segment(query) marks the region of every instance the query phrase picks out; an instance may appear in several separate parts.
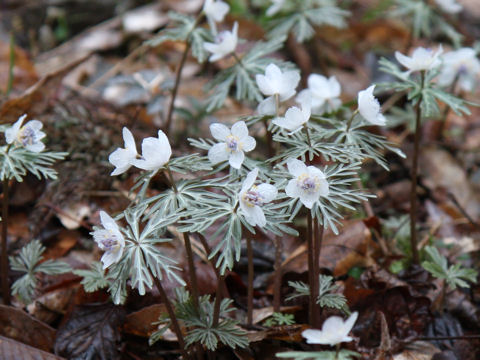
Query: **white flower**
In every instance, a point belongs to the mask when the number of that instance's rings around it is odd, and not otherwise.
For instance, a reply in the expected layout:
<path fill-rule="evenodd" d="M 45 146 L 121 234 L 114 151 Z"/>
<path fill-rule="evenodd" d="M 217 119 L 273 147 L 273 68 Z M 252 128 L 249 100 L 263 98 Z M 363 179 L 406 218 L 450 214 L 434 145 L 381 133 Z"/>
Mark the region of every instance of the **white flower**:
<path fill-rule="evenodd" d="M 335 76 L 332 76 L 328 79 L 322 75 L 312 74 L 308 78 L 308 89 L 302 90 L 295 100 L 301 104 L 307 99 L 311 101 L 312 112 L 317 113 L 331 112 L 338 109 L 342 103 L 339 97 L 341 93 L 341 87 Z"/>
<path fill-rule="evenodd" d="M 215 22 L 222 22 L 229 11 L 230 7 L 228 4 L 220 0 L 215 1 L 213 0 L 205 0 L 204 7 L 203 5 L 203 10 L 207 18 L 207 20 L 214 35 L 218 34 L 217 33 L 216 26 Z"/>
<path fill-rule="evenodd" d="M 247 174 L 247 176 L 243 183 L 239 196 L 239 203 L 241 211 L 249 225 L 264 227 L 266 224 L 266 219 L 261 206 L 275 199 L 278 193 L 276 187 L 270 184 L 263 183 L 257 186 L 254 183 L 258 174 L 258 168 L 256 168 Z"/>
<path fill-rule="evenodd" d="M 275 115 L 276 113 L 276 102 L 274 97 L 272 96 L 271 96 L 266 98 L 260 102 L 257 108 L 257 112 L 261 115 Z"/>
<path fill-rule="evenodd" d="M 344 342 L 349 342 L 353 340 L 352 337 L 348 336 L 358 316 L 358 312 L 353 312 L 345 322 L 341 317 L 335 316 L 330 317 L 323 323 L 322 330 L 309 329 L 302 332 L 302 336 L 306 338 L 308 344 L 317 344 L 334 346 L 335 345 Z"/>
<path fill-rule="evenodd" d="M 256 81 L 259 88 L 262 93 L 267 96 L 273 96 L 277 93 L 279 96 L 279 101 L 285 101 L 295 95 L 297 86 L 300 80 L 300 75 L 295 71 L 290 71 L 282 72 L 279 67 L 272 63 L 266 66 L 265 75 L 259 74 L 256 75 Z"/>
<path fill-rule="evenodd" d="M 285 0 L 271 0 L 271 1 L 273 4 L 267 9 L 266 14 L 268 16 L 272 16 L 279 12 L 283 6 L 285 2 Z"/>
<path fill-rule="evenodd" d="M 16 144 L 24 147 L 28 150 L 34 152 L 40 152 L 46 147 L 41 140 L 47 135 L 41 131 L 43 125 L 40 121 L 36 120 L 29 120 L 26 124 L 22 126 L 23 122 L 28 115 L 24 114 L 9 128 L 5 130 L 5 135 L 7 144 L 15 143 Z"/>
<path fill-rule="evenodd" d="M 137 155 L 136 145 L 134 138 L 132 134 L 128 128 L 124 127 L 122 131 L 124 140 L 125 148 L 118 148 L 110 154 L 109 158 L 109 162 L 116 167 L 111 174 L 111 176 L 119 175 L 125 172 L 129 169 L 132 164 L 132 161 L 136 159 Z"/>
<path fill-rule="evenodd" d="M 455 14 L 461 11 L 462 11 L 463 7 L 454 0 L 435 0 L 436 4 L 446 13 Z"/>
<path fill-rule="evenodd" d="M 105 251 L 101 259 L 103 263 L 103 269 L 105 269 L 114 263 L 118 262 L 122 255 L 125 244 L 125 240 L 116 223 L 106 212 L 100 210 L 100 216 L 103 229 L 95 230 L 92 234 L 96 242 L 101 250 Z"/>
<path fill-rule="evenodd" d="M 231 166 L 239 170 L 244 160 L 244 151 L 248 152 L 254 149 L 256 145 L 256 142 L 254 138 L 248 135 L 248 129 L 244 121 L 239 121 L 232 126 L 231 130 L 225 125 L 218 123 L 210 124 L 210 130 L 213 137 L 220 142 L 211 147 L 208 153 L 209 160 L 214 164 L 228 160 Z"/>
<path fill-rule="evenodd" d="M 289 173 L 294 176 L 294 179 L 290 180 L 285 189 L 286 194 L 290 197 L 295 198 L 300 198 L 300 200 L 307 208 L 311 209 L 320 196 L 328 196 L 329 192 L 329 185 L 323 172 L 313 166 L 307 166 L 301 161 L 294 159 L 288 159 L 287 164 Z"/>
<path fill-rule="evenodd" d="M 407 75 L 411 72 L 416 71 L 422 71 L 429 70 L 438 66 L 442 63 L 439 57 L 443 51 L 441 44 L 435 53 L 430 49 L 426 49 L 422 47 L 415 49 L 411 57 L 406 56 L 397 51 L 395 52 L 395 56 L 398 62 L 407 68 L 408 68 Z"/>
<path fill-rule="evenodd" d="M 477 78 L 480 72 L 480 62 L 477 57 L 474 49 L 470 48 L 460 48 L 460 49 L 446 53 L 443 57 L 443 62 L 441 72 L 439 75 L 438 80 L 439 85 L 444 86 L 451 86 L 458 76 L 457 83 L 462 90 L 470 92 L 474 90 Z"/>
<path fill-rule="evenodd" d="M 232 31 L 224 31 L 220 33 L 216 36 L 215 43 L 205 42 L 203 47 L 208 51 L 214 54 L 210 56 L 209 61 L 212 62 L 216 61 L 226 56 L 235 51 L 237 45 L 238 39 L 238 23 L 235 21 Z"/>
<path fill-rule="evenodd" d="M 142 155 L 140 159 L 132 159 L 131 164 L 139 168 L 146 170 L 157 170 L 165 165 L 169 160 L 171 156 L 172 152 L 170 144 L 168 139 L 163 131 L 159 129 L 158 134 L 158 138 L 149 137 L 144 139 L 142 142 Z"/>
<path fill-rule="evenodd" d="M 289 130 L 292 134 L 300 130 L 305 123 L 307 123 L 311 115 L 311 111 L 310 106 L 308 102 L 304 103 L 306 104 L 302 104 L 302 108 L 301 110 L 297 107 L 290 107 L 286 112 L 284 117 L 280 117 L 273 120 L 272 123 L 278 126 Z"/>
<path fill-rule="evenodd" d="M 374 84 L 368 88 L 358 93 L 358 110 L 363 117 L 369 122 L 374 125 L 378 125 L 382 126 L 386 124 L 386 119 L 384 115 L 380 111 L 380 105 L 378 101 L 379 100 L 374 97 L 373 93 L 375 86 Z"/>

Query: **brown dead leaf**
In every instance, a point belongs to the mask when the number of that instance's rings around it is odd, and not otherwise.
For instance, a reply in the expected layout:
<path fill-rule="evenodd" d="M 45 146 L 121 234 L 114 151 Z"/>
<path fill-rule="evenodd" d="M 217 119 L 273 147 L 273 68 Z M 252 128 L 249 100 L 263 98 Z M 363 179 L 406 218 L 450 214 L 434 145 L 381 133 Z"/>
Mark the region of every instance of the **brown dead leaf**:
<path fill-rule="evenodd" d="M 32 360 L 61 360 L 65 358 L 63 358 L 27 345 L 21 342 L 16 341 L 2 336 L 0 336 L 0 359 L 7 360 L 27 359 Z"/>
<path fill-rule="evenodd" d="M 153 325 L 153 322 L 156 322 L 162 314 L 168 313 L 164 304 L 155 304 L 150 306 L 149 306 L 128 315 L 125 322 L 123 326 L 123 331 L 126 333 L 147 338 L 151 336 L 151 334 L 157 330 L 157 325 Z"/>
<path fill-rule="evenodd" d="M 32 85 L 38 80 L 38 76 L 36 72 L 33 64 L 24 50 L 16 46 L 14 47 L 15 60 L 13 72 L 14 78 L 12 90 L 16 93 L 20 93 Z M 6 91 L 9 77 L 10 57 L 10 47 L 9 43 L 0 40 L 0 89 L 3 94 Z"/>
<path fill-rule="evenodd" d="M 57 240 L 54 244 L 50 244 L 45 252 L 44 251 L 43 258 L 46 260 L 51 259 L 55 260 L 66 255 L 70 249 L 71 249 L 76 245 L 77 241 L 81 238 L 81 234 L 79 232 L 72 230 L 62 230 L 57 236 Z"/>
<path fill-rule="evenodd" d="M 394 360 L 431 360 L 435 354 L 440 352 L 440 349 L 436 348 L 432 343 L 421 341 L 417 341 L 408 345 L 406 349 L 401 352 L 393 357 Z"/>
<path fill-rule="evenodd" d="M 378 246 L 372 241 L 370 232 L 362 220 L 346 221 L 340 229 L 340 233 L 337 236 L 330 231 L 325 231 L 320 259 L 320 267 L 328 269 L 335 275 L 344 275 L 352 266 L 369 266 L 372 262 L 371 256 L 373 251 L 377 250 Z M 308 268 L 306 244 L 303 244 L 293 252 L 291 256 L 286 259 L 282 265 L 284 273 L 289 272 L 301 273 L 307 271 Z"/>
<path fill-rule="evenodd" d="M 35 301 L 28 305 L 27 308 L 28 313 L 37 319 L 45 323 L 50 324 L 59 318 L 66 310 L 75 292 L 75 288 L 69 287 L 67 288 L 62 288 L 48 292 L 35 299 Z"/>
<path fill-rule="evenodd" d="M 55 338 L 55 329 L 54 329 L 20 310 L 9 306 L 0 305 L 0 335 L 8 337 L 42 350 L 47 351 L 52 351 Z"/>
<path fill-rule="evenodd" d="M 460 205 L 473 220 L 478 220 L 480 215 L 480 198 L 478 194 L 474 189 L 471 183 L 468 179 L 465 171 L 454 157 L 446 151 L 436 147 L 431 146 L 424 148 L 420 155 L 420 165 L 419 167 L 423 182 L 432 192 L 444 191 L 448 194 L 453 195 Z"/>

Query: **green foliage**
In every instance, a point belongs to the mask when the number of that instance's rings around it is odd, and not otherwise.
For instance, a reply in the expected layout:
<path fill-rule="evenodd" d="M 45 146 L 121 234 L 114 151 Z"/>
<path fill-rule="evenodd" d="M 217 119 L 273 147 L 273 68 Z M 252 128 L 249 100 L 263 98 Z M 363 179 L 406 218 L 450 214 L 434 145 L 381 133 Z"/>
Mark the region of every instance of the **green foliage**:
<path fill-rule="evenodd" d="M 211 42 L 213 39 L 211 33 L 204 28 L 198 26 L 199 18 L 195 18 L 175 12 L 169 12 L 168 16 L 169 16 L 173 23 L 172 27 L 160 31 L 158 35 L 146 42 L 150 46 L 154 47 L 159 45 L 166 41 L 184 41 L 189 43 L 191 47 L 193 56 L 202 64 L 208 57 L 208 53 L 203 46 L 204 42 Z"/>
<path fill-rule="evenodd" d="M 319 295 L 317 299 L 317 303 L 322 307 L 328 307 L 338 309 L 344 309 L 347 307 L 346 302 L 346 297 L 342 294 L 336 293 L 339 287 L 339 285 L 333 283 L 333 277 L 325 275 L 319 275 Z"/>
<path fill-rule="evenodd" d="M 459 33 L 446 21 L 444 15 L 437 10 L 433 8 L 426 2 L 422 0 L 396 0 L 396 6 L 393 10 L 389 10 L 387 14 L 393 18 L 409 19 L 411 23 L 413 35 L 416 38 L 423 36 L 430 38 L 434 33 L 439 35 L 442 34 L 449 38 L 456 46 L 460 46 L 463 36 Z"/>
<path fill-rule="evenodd" d="M 285 63 L 278 60 L 266 57 L 265 56 L 281 48 L 286 39 L 283 35 L 274 38 L 267 42 L 257 42 L 253 48 L 232 66 L 218 73 L 212 81 L 207 84 L 206 90 L 211 91 L 211 95 L 208 100 L 207 111 L 211 112 L 221 107 L 224 103 L 234 84 L 236 91 L 235 96 L 237 100 L 261 101 L 263 97 L 256 84 L 255 75 L 263 73 L 268 64 L 273 63 L 277 64 L 283 70 L 292 68 L 291 64 Z"/>
<path fill-rule="evenodd" d="M 26 149 L 26 148 L 7 145 L 0 147 L 0 180 L 6 179 L 14 179 L 21 183 L 27 172 L 30 172 L 38 178 L 53 179 L 57 179 L 57 172 L 50 167 L 58 160 L 62 160 L 69 154 L 64 152 L 33 152 Z"/>
<path fill-rule="evenodd" d="M 439 69 L 433 69 L 428 71 L 423 75 L 410 76 L 406 73 L 401 71 L 397 65 L 386 59 L 382 58 L 379 63 L 381 71 L 393 75 L 398 81 L 380 84 L 383 89 L 392 89 L 396 91 L 405 92 L 407 96 L 407 99 L 411 101 L 413 105 L 421 101 L 422 117 L 431 117 L 438 116 L 440 112 L 438 101 L 442 102 L 452 109 L 456 114 L 460 115 L 464 114 L 469 115 L 470 111 L 467 106 L 467 102 L 464 100 L 446 92 L 437 85 L 434 80 L 439 73 Z M 424 80 L 421 79 L 424 75 Z"/>
<path fill-rule="evenodd" d="M 288 352 L 278 353 L 277 352 L 276 357 L 281 358 L 292 358 L 298 360 L 306 359 L 319 360 L 352 360 L 361 356 L 360 354 L 352 351 L 342 349 L 338 353 L 334 351 L 309 352 L 292 351 Z"/>
<path fill-rule="evenodd" d="M 271 317 L 264 321 L 263 325 L 267 327 L 278 326 L 287 325 L 291 325 L 295 324 L 295 318 L 293 314 L 284 314 L 280 312 L 274 312 Z"/>
<path fill-rule="evenodd" d="M 90 269 L 79 269 L 73 270 L 73 274 L 83 277 L 83 279 L 81 282 L 86 292 L 93 292 L 99 289 L 106 288 L 110 282 L 105 274 L 102 263 L 96 261 L 92 263 L 92 264 Z"/>
<path fill-rule="evenodd" d="M 339 28 L 343 28 L 347 25 L 345 18 L 351 13 L 338 7 L 335 0 L 297 0 L 293 1 L 286 1 L 280 14 L 268 24 L 269 29 L 268 38 L 274 38 L 280 36 L 286 36 L 292 31 L 298 42 L 303 42 L 312 38 L 315 33 L 314 26 L 320 26 L 327 25 Z"/>
<path fill-rule="evenodd" d="M 12 295 L 18 295 L 22 302 L 29 304 L 32 300 L 38 282 L 36 276 L 39 273 L 50 275 L 55 275 L 65 273 L 71 271 L 70 265 L 60 261 L 49 260 L 42 262 L 42 255 L 45 250 L 45 248 L 39 240 L 34 240 L 22 248 L 17 256 L 10 256 L 9 259 L 12 270 L 21 272 L 25 274 L 15 281 L 12 286 Z"/>
<path fill-rule="evenodd" d="M 231 307 L 233 300 L 229 299 L 223 299 L 220 304 L 220 315 L 218 323 L 215 327 L 213 321 L 214 305 L 210 300 L 210 296 L 206 295 L 199 298 L 199 308 L 195 307 L 193 300 L 188 291 L 183 288 L 176 288 L 177 301 L 174 302 L 175 312 L 177 319 L 183 321 L 186 327 L 190 328 L 185 338 L 186 346 L 199 342 L 209 350 L 216 351 L 219 342 L 234 349 L 237 347 L 245 347 L 249 344 L 245 332 L 238 327 L 238 321 L 224 316 L 235 309 Z M 153 334 L 149 341 L 152 343 L 160 338 L 160 335 L 167 329 L 163 327 Z M 162 323 L 169 320 L 162 316 Z"/>
<path fill-rule="evenodd" d="M 462 287 L 471 287 L 466 281 L 476 283 L 477 271 L 473 269 L 464 268 L 459 264 L 452 265 L 448 268 L 448 263 L 446 257 L 442 256 L 436 248 L 432 246 L 425 247 L 425 251 L 428 255 L 429 260 L 423 262 L 421 265 L 435 277 L 440 279 L 444 279 L 449 286 L 454 290 L 457 286 Z"/>
<path fill-rule="evenodd" d="M 338 309 L 347 309 L 346 300 L 345 295 L 334 292 L 338 290 L 339 286 L 333 283 L 333 277 L 325 275 L 319 275 L 319 294 L 317 298 L 316 303 L 322 307 L 328 307 Z M 310 292 L 309 285 L 299 281 L 294 282 L 290 281 L 289 280 L 288 285 L 294 288 L 294 292 L 286 298 L 287 301 L 295 298 L 305 296 L 309 296 Z"/>

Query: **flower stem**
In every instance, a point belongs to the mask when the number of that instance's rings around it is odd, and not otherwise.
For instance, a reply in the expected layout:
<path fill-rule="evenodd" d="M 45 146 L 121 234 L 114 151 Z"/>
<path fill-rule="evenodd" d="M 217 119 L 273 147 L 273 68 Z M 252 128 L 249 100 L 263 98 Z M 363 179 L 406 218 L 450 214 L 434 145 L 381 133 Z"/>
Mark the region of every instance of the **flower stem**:
<path fill-rule="evenodd" d="M 184 232 L 183 235 L 187 257 L 188 265 L 189 269 L 190 285 L 193 301 L 196 308 L 199 309 L 199 305 L 198 298 L 199 295 L 197 279 L 194 262 L 194 257 L 191 242 L 188 233 Z"/>
<path fill-rule="evenodd" d="M 410 242 L 412 254 L 412 260 L 413 264 L 418 265 L 419 263 L 419 257 L 417 245 L 416 227 L 417 209 L 417 196 L 416 192 L 418 180 L 418 167 L 419 145 L 421 137 L 421 106 L 422 98 L 421 95 L 416 105 L 416 123 L 415 127 L 414 150 L 412 164 L 411 176 L 412 180 L 410 196 Z M 425 77 L 425 72 L 421 71 L 421 87 L 423 90 Z"/>
<path fill-rule="evenodd" d="M 313 275 L 314 281 L 312 290 L 316 300 L 319 295 L 319 291 L 320 261 L 321 250 L 323 239 L 323 232 L 324 228 L 319 226 L 318 218 L 315 216 L 313 226 L 314 230 L 313 253 L 314 258 L 313 261 Z M 314 316 L 313 320 L 316 327 L 320 328 L 320 317 L 319 308 L 315 302 L 314 309 Z"/>
<path fill-rule="evenodd" d="M 350 128 L 354 118 L 359 112 L 359 110 L 358 109 L 354 111 L 348 121 L 347 124 L 346 132 L 348 132 Z"/>
<path fill-rule="evenodd" d="M 282 261 L 283 245 L 282 238 L 278 236 L 274 236 L 275 248 L 275 252 L 274 275 L 274 289 L 273 304 L 274 312 L 280 312 L 281 300 L 281 291 L 282 269 Z"/>
<path fill-rule="evenodd" d="M 173 115 L 174 105 L 177 95 L 179 86 L 181 81 L 181 77 L 182 71 L 186 61 L 191 45 L 189 41 L 187 40 L 183 54 L 176 72 L 176 75 L 174 87 L 172 91 L 172 94 L 169 106 L 165 124 L 164 131 L 167 137 L 168 137 L 170 130 Z"/>
<path fill-rule="evenodd" d="M 171 303 L 159 279 L 155 277 L 151 270 L 149 269 L 150 274 L 154 280 L 155 284 L 159 291 L 161 299 L 165 306 L 171 322 L 171 327 L 174 332 L 175 333 L 183 355 L 186 359 L 190 358 L 185 348 L 185 343 L 182 332 Z"/>
<path fill-rule="evenodd" d="M 314 319 L 315 299 L 315 295 L 314 290 L 315 286 L 314 282 L 315 282 L 313 270 L 314 266 L 313 253 L 314 249 L 313 248 L 313 243 L 312 239 L 313 235 L 312 218 L 310 212 L 307 216 L 307 241 L 308 263 L 308 267 L 309 289 L 310 287 L 309 296 L 309 318 L 311 326 L 315 326 Z"/>
<path fill-rule="evenodd" d="M 251 234 L 248 234 L 246 241 L 247 243 L 248 270 L 248 279 L 247 302 L 247 324 L 251 326 L 253 323 L 253 291 L 254 271 L 253 254 Z"/>
<path fill-rule="evenodd" d="M 8 206 L 9 194 L 8 196 L 9 179 L 5 177 L 3 180 L 3 192 L 2 215 L 2 239 L 1 262 L 1 272 L 2 290 L 3 300 L 5 305 L 10 305 L 10 290 L 8 274 L 8 264 L 7 241 L 8 215 Z"/>

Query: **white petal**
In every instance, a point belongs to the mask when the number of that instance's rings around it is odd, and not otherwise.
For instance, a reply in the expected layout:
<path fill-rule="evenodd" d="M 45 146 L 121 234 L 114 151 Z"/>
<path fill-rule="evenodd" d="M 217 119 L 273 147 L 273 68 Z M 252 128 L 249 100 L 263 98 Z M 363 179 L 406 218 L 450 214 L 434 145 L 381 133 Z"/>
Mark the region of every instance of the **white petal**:
<path fill-rule="evenodd" d="M 118 230 L 118 226 L 114 220 L 109 215 L 109 214 L 104 211 L 100 211 L 100 215 L 101 223 L 104 228 L 108 230 Z"/>
<path fill-rule="evenodd" d="M 258 175 L 259 170 L 257 169 L 259 168 L 254 168 L 253 170 L 248 173 L 242 185 L 241 192 L 242 193 L 249 190 L 253 185 Z"/>
<path fill-rule="evenodd" d="M 264 227 L 266 224 L 266 219 L 263 210 L 258 206 L 253 206 L 255 207 L 250 207 L 248 211 L 245 215 L 246 220 L 250 223 L 250 225 L 254 226 L 258 225 L 260 227 Z"/>
<path fill-rule="evenodd" d="M 301 195 L 300 196 L 300 200 L 303 204 L 303 205 L 309 209 L 311 209 L 316 201 L 318 200 L 318 196 L 315 196 L 315 194 L 309 194 L 302 191 Z"/>
<path fill-rule="evenodd" d="M 226 126 L 220 123 L 214 123 L 210 125 L 210 130 L 212 135 L 216 140 L 221 141 L 225 141 L 227 137 L 231 134 L 230 129 Z"/>
<path fill-rule="evenodd" d="M 354 325 L 358 317 L 358 312 L 353 312 L 345 322 L 344 328 L 347 332 L 347 334 L 350 332 Z"/>
<path fill-rule="evenodd" d="M 273 201 L 277 196 L 278 192 L 277 188 L 274 185 L 263 183 L 257 187 L 258 192 L 260 193 L 262 197 L 264 202 L 267 203 Z"/>
<path fill-rule="evenodd" d="M 313 329 L 307 329 L 302 332 L 302 336 L 306 338 L 308 344 L 327 344 L 324 334 L 321 330 Z"/>
<path fill-rule="evenodd" d="M 45 146 L 42 142 L 37 142 L 35 143 L 26 145 L 25 148 L 30 151 L 32 152 L 36 152 L 36 153 L 40 152 L 44 150 Z"/>
<path fill-rule="evenodd" d="M 261 115 L 275 115 L 276 113 L 276 105 L 274 96 L 270 96 L 260 102 L 257 108 L 257 112 Z"/>
<path fill-rule="evenodd" d="M 247 138 L 242 139 L 242 149 L 246 152 L 248 152 L 252 150 L 256 147 L 256 139 L 250 136 L 245 137 Z"/>
<path fill-rule="evenodd" d="M 14 142 L 20 129 L 22 125 L 24 120 L 27 116 L 26 114 L 23 114 L 10 128 L 6 129 L 5 134 L 7 144 L 10 144 Z"/>
<path fill-rule="evenodd" d="M 208 157 L 210 161 L 212 164 L 216 164 L 225 161 L 229 158 L 229 152 L 227 151 L 227 147 L 225 143 L 221 142 L 223 143 L 218 143 L 214 145 L 209 149 L 208 153 Z"/>
<path fill-rule="evenodd" d="M 133 153 L 134 151 L 136 155 L 137 154 L 136 145 L 133 135 L 129 129 L 125 127 L 122 130 L 123 140 L 124 138 L 124 147 Z"/>
<path fill-rule="evenodd" d="M 247 137 L 248 135 L 248 129 L 245 122 L 243 121 L 238 121 L 232 126 L 231 130 L 231 134 L 239 138 L 240 141 Z"/>
<path fill-rule="evenodd" d="M 400 64 L 409 69 L 411 68 L 412 64 L 412 59 L 409 57 L 404 55 L 398 51 L 395 52 L 395 57 Z"/>
<path fill-rule="evenodd" d="M 105 269 L 112 265 L 113 264 L 119 261 L 122 255 L 122 251 L 118 250 L 119 251 L 108 251 L 104 253 L 101 259 L 101 260 L 103 264 L 103 269 Z"/>
<path fill-rule="evenodd" d="M 280 101 L 284 101 L 287 100 L 293 96 L 296 92 L 296 87 L 297 87 L 300 80 L 300 76 L 298 72 L 294 71 L 288 71 L 283 74 L 282 79 L 282 86 L 283 90 L 280 94 Z"/>
<path fill-rule="evenodd" d="M 270 82 L 265 75 L 261 74 L 257 74 L 256 77 L 256 81 L 259 88 L 262 93 L 267 96 L 271 96 L 275 93 L 274 92 L 272 88 Z"/>
<path fill-rule="evenodd" d="M 297 180 L 295 179 L 293 179 L 289 181 L 285 189 L 285 191 L 286 195 L 292 198 L 298 198 L 302 196 L 303 192 L 304 191 L 297 186 Z"/>
<path fill-rule="evenodd" d="M 39 120 L 30 120 L 24 125 L 26 126 L 30 126 L 33 130 L 37 131 L 41 129 L 42 129 L 43 125 Z"/>
<path fill-rule="evenodd" d="M 244 155 L 243 151 L 236 151 L 231 153 L 229 159 L 229 163 L 232 167 L 239 170 L 244 160 Z"/>
<path fill-rule="evenodd" d="M 291 158 L 287 160 L 287 165 L 289 173 L 296 177 L 300 176 L 302 174 L 307 172 L 307 167 L 302 161 L 295 159 Z"/>

